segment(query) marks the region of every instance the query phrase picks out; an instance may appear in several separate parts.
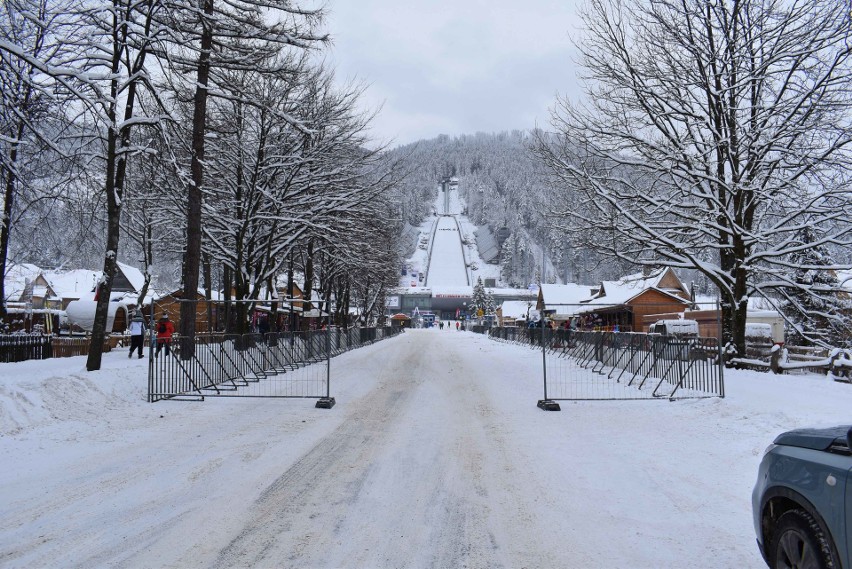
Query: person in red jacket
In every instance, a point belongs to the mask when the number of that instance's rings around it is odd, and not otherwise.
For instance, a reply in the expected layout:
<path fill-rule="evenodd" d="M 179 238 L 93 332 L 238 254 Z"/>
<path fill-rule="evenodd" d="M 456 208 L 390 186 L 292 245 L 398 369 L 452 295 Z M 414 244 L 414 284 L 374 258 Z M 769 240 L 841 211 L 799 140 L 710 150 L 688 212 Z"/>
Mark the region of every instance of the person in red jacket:
<path fill-rule="evenodd" d="M 159 355 L 161 349 L 165 346 L 166 357 L 170 355 L 170 345 L 172 336 L 174 333 L 174 325 L 169 319 L 168 313 L 165 313 L 162 318 L 158 321 L 156 326 L 157 336 L 157 349 L 156 347 L 155 358 Z"/>

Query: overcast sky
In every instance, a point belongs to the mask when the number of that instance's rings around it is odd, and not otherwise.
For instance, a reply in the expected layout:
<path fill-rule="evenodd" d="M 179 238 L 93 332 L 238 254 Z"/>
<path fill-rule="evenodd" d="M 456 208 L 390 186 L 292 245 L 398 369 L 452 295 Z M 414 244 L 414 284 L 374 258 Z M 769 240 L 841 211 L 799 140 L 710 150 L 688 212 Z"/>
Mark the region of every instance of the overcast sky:
<path fill-rule="evenodd" d="M 330 15 L 326 25 L 333 38 L 329 59 L 341 80 L 356 78 L 369 84 L 363 103 L 372 108 L 383 107 L 373 123 L 372 137 L 399 145 L 443 134 L 455 135 L 529 128 L 546 123 L 557 93 L 576 96 L 575 52 L 569 39 L 578 35 L 576 8 L 580 0 L 438 0 L 411 2 L 396 0 L 326 0 Z"/>

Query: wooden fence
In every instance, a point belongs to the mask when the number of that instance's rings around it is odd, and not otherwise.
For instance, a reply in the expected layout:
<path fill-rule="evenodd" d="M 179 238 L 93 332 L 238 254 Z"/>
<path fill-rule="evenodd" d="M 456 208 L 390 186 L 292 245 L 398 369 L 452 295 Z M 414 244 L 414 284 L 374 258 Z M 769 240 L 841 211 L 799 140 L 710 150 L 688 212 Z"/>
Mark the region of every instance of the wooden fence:
<path fill-rule="evenodd" d="M 838 348 L 832 349 L 813 347 L 750 344 L 747 348 L 746 358 L 733 358 L 727 361 L 729 366 L 767 371 L 771 371 L 777 374 L 802 372 L 819 373 L 830 375 L 837 381 L 852 382 L 852 350 L 846 350 Z"/>
<path fill-rule="evenodd" d="M 29 334 L 7 334 L 0 336 L 0 363 L 18 362 L 33 359 L 42 359 L 88 355 L 91 342 L 91 337 Z M 129 337 L 121 335 L 111 335 L 104 340 L 104 352 L 108 352 L 119 346 L 129 344 Z"/>

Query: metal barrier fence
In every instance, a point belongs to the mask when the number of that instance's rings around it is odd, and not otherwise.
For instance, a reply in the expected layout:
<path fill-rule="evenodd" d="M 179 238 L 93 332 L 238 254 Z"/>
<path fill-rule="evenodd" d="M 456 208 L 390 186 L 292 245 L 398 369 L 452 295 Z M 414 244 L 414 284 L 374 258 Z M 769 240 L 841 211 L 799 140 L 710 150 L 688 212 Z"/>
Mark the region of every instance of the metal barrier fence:
<path fill-rule="evenodd" d="M 330 399 L 330 357 L 398 334 L 401 330 L 388 328 L 354 328 L 314 331 L 240 335 L 210 334 L 198 335 L 189 347 L 190 358 L 181 357 L 181 349 L 187 349 L 186 341 L 175 335 L 169 343 L 156 347 L 156 339 L 150 349 L 148 402 L 154 402 L 165 399 L 188 399 L 202 400 L 206 397 L 221 396 Z"/>
<path fill-rule="evenodd" d="M 714 397 L 724 397 L 724 385 L 719 343 L 715 338 L 683 338 L 653 334 L 563 330 L 508 328 L 492 328 L 481 332 L 487 332 L 491 338 L 534 347 L 542 350 L 544 393 L 544 400 L 577 400 L 676 399 Z"/>

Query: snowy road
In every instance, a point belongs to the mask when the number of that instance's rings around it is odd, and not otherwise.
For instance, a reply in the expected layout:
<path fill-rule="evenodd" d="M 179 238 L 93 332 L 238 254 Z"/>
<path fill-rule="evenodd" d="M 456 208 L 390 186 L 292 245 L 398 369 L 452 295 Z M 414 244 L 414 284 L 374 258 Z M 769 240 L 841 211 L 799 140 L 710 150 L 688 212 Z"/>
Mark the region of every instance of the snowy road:
<path fill-rule="evenodd" d="M 281 560 L 287 566 L 338 567 L 484 567 L 555 566 L 556 561 L 537 540 L 545 531 L 533 514 L 536 505 L 512 494 L 518 478 L 531 476 L 530 469 L 507 444 L 488 399 L 479 386 L 469 381 L 477 372 L 457 349 L 443 357 L 438 355 L 450 338 L 416 333 L 403 340 L 403 347 L 381 371 L 378 387 L 349 408 L 347 421 L 319 442 L 266 489 L 256 503 L 250 520 L 219 556 L 214 566 L 226 568 L 237 565 L 270 566 Z"/>
<path fill-rule="evenodd" d="M 544 413 L 534 406 L 541 393 L 539 355 L 527 348 L 500 344 L 469 332 L 419 330 L 337 357 L 332 363 L 335 409 L 316 410 L 306 400 L 209 400 L 203 403 L 144 403 L 145 360 L 127 360 L 122 352 L 107 354 L 102 372 L 83 372 L 85 358 L 8 365 L 0 370 L 0 427 L 0 563 L 0 567 L 378 567 L 525 567 L 738 568 L 763 567 L 754 543 L 749 500 L 760 453 L 780 429 L 848 420 L 852 389 L 814 376 L 791 378 L 741 372 L 728 379 L 728 398 L 697 401 L 564 403 L 562 413 Z"/>

